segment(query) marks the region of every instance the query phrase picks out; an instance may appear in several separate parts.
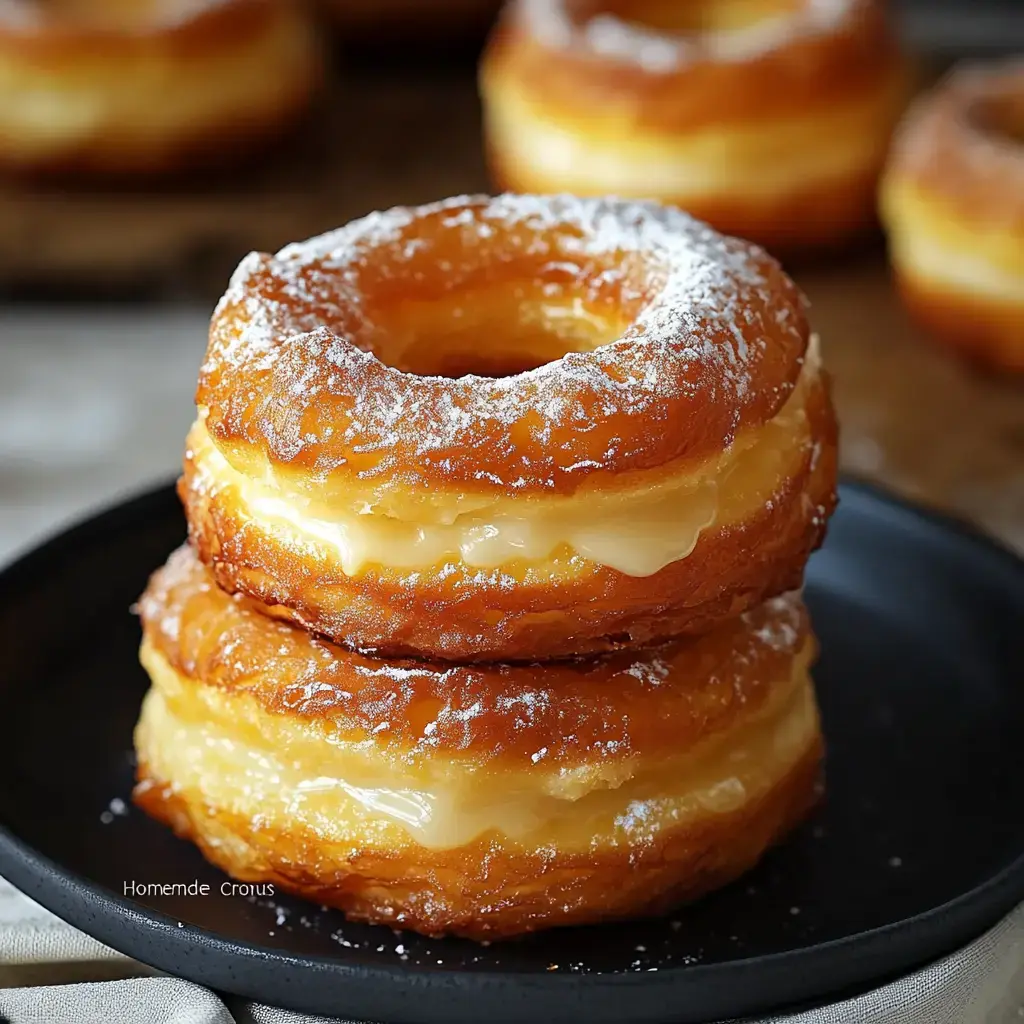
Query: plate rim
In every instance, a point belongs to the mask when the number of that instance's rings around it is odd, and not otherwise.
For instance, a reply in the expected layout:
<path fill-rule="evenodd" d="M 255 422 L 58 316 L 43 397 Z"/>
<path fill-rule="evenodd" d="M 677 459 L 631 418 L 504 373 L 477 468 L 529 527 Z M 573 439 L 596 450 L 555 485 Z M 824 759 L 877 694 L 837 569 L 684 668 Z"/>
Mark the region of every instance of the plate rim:
<path fill-rule="evenodd" d="M 178 976 L 185 976 L 178 965 L 187 962 L 189 979 L 251 999 L 266 1000 L 236 975 L 258 966 L 288 1000 L 288 1005 L 303 1012 L 325 1013 L 324 1003 L 286 985 L 283 975 L 299 969 L 347 984 L 345 1012 L 379 1017 L 385 1004 L 389 1021 L 477 1021 L 479 1011 L 464 1016 L 446 1000 L 453 987 L 471 995 L 496 988 L 561 1004 L 561 1012 L 576 1006 L 582 993 L 634 997 L 638 989 L 684 991 L 690 998 L 681 1021 L 769 1012 L 796 1000 L 821 999 L 842 989 L 879 983 L 885 975 L 915 969 L 980 936 L 1024 898 L 1024 852 L 978 885 L 941 904 L 906 918 L 835 939 L 722 963 L 681 965 L 650 972 L 595 972 L 461 971 L 454 967 L 400 963 L 383 965 L 360 961 L 357 953 L 336 957 L 294 954 L 279 948 L 238 941 L 143 906 L 59 864 L 16 835 L 0 819 L 0 869 L 9 882 L 65 921 L 114 948 L 134 947 L 129 956 Z M 867 515 L 955 546 L 957 556 L 984 557 L 986 573 L 997 571 L 1024 600 L 1024 558 L 966 521 L 933 508 L 916 505 L 871 482 L 843 476 L 840 500 Z M 10 601 L 20 579 L 98 535 L 107 536 L 119 522 L 137 522 L 144 514 L 163 513 L 176 498 L 172 486 L 163 484 L 101 508 L 48 537 L 0 570 L 0 604 Z M 743 987 L 758 990 L 753 1003 L 734 990 L 728 1003 L 721 998 L 739 973 L 752 975 Z M 679 995 L 659 1013 L 632 1015 L 632 1020 L 680 1020 Z M 609 1016 L 589 1014 L 593 1021 L 620 1020 L 624 1001 L 616 1000 Z M 396 977 L 415 990 L 415 1001 L 392 984 Z M 717 989 L 719 997 L 708 1002 L 701 989 Z M 792 985 L 792 973 L 815 984 Z M 495 1021 L 522 1019 L 489 1015 Z M 206 958 L 188 955 L 201 949 Z"/>

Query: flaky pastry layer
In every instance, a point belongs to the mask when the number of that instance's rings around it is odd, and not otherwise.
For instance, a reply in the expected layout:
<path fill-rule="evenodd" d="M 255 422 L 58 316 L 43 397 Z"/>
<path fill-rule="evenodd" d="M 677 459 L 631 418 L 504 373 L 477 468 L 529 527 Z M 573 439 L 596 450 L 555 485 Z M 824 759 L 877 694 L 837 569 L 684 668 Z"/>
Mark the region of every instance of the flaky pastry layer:
<path fill-rule="evenodd" d="M 270 500 L 225 470 L 206 445 L 189 448 L 180 489 L 196 549 L 224 588 L 249 594 L 282 615 L 356 649 L 470 660 L 527 659 L 593 652 L 682 633 L 699 633 L 777 593 L 799 586 L 808 555 L 820 542 L 835 501 L 836 449 L 835 423 L 824 381 L 809 363 L 808 375 L 778 420 L 741 438 L 732 469 L 718 477 L 721 458 L 666 478 L 657 472 L 638 488 L 545 500 L 507 498 L 487 515 L 478 509 L 446 526 L 365 514 L 345 533 L 343 517 L 303 519 L 306 502 L 293 495 Z M 463 529 L 473 543 L 454 544 Z M 435 556 L 415 562 L 422 549 Z"/>
<path fill-rule="evenodd" d="M 247 598 L 225 594 L 188 546 L 179 549 L 153 576 L 138 605 L 147 644 L 177 671 L 207 686 L 198 692 L 208 697 L 219 692 L 250 694 L 272 716 L 265 721 L 304 722 L 356 746 L 372 738 L 376 756 L 397 767 L 429 762 L 445 766 L 453 758 L 477 772 L 527 773 L 535 782 L 550 772 L 564 779 L 564 768 L 628 760 L 636 746 L 668 756 L 734 723 L 738 715 L 755 712 L 765 702 L 769 681 L 792 676 L 795 660 L 808 645 L 809 627 L 800 601 L 792 594 L 769 601 L 723 624 L 710 635 L 590 658 L 548 662 L 539 674 L 536 664 L 457 664 L 409 659 L 382 661 L 353 652 L 262 614 L 261 607 Z"/>
<path fill-rule="evenodd" d="M 592 562 L 634 576 L 648 576 L 691 553 L 704 529 L 736 527 L 775 496 L 782 481 L 795 473 L 818 440 L 808 408 L 821 400 L 821 366 L 815 339 L 793 392 L 775 417 L 764 425 L 742 431 L 724 451 L 710 458 L 682 460 L 673 466 L 617 478 L 592 478 L 573 494 L 536 497 L 515 493 L 473 501 L 460 489 L 448 486 L 433 487 L 425 502 L 419 493 L 393 496 L 384 509 L 366 504 L 340 484 L 313 486 L 300 474 L 276 467 L 268 460 L 246 460 L 238 468 L 223 455 L 206 430 L 204 409 L 189 435 L 186 458 L 195 466 L 193 487 L 213 493 L 224 493 L 269 534 L 280 533 L 287 544 L 322 545 L 333 553 L 345 574 L 356 577 L 369 564 L 389 569 L 426 571 L 454 560 L 469 569 L 495 569 L 517 561 L 535 566 L 544 564 L 558 549 L 568 548 Z"/>
<path fill-rule="evenodd" d="M 0 14 L 0 166 L 28 171 L 80 171 L 104 173 L 167 172 L 193 165 L 229 162 L 243 143 L 253 143 L 280 131 L 307 104 L 321 71 L 321 54 L 310 17 L 299 5 L 268 0 L 217 0 L 199 5 L 158 0 L 129 4 L 101 0 L 92 4 L 28 5 Z"/>
<path fill-rule="evenodd" d="M 807 556 L 820 541 L 835 500 L 835 421 L 799 290 L 763 250 L 720 235 L 674 208 L 615 200 L 505 195 L 391 210 L 270 256 L 254 254 L 242 262 L 214 317 L 180 489 L 195 547 L 223 587 L 256 597 L 276 613 L 359 650 L 468 660 L 525 659 L 586 653 L 705 629 L 799 583 Z M 518 359 L 518 371 L 493 368 Z"/>
<path fill-rule="evenodd" d="M 263 459 L 307 477 L 313 490 L 342 486 L 369 507 L 390 512 L 393 502 L 444 488 L 486 503 L 513 493 L 532 496 L 572 493 L 588 483 L 720 454 L 742 430 L 763 425 L 777 414 L 795 388 L 810 339 L 803 296 L 774 259 L 752 245 L 720 236 L 679 210 L 652 203 L 556 196 L 503 195 L 496 197 L 460 197 L 423 207 L 390 209 L 276 254 L 252 254 L 241 263 L 215 313 L 196 395 L 210 437 L 237 469 Z"/>
<path fill-rule="evenodd" d="M 326 645 L 220 592 L 185 551 L 157 575 L 140 604 L 145 634 L 141 658 L 153 681 L 136 734 L 142 805 L 197 841 L 209 858 L 240 878 L 269 880 L 362 917 L 435 933 L 452 931 L 482 937 L 648 912 L 726 881 L 746 868 L 810 805 L 815 795 L 821 739 L 808 669 L 814 647 L 799 599 L 779 599 L 703 638 L 587 661 L 543 665 L 470 667 L 377 662 Z"/>
<path fill-rule="evenodd" d="M 554 927 L 583 925 L 668 912 L 730 882 L 752 868 L 764 853 L 802 821 L 820 797 L 821 746 L 815 746 L 757 801 L 737 810 L 712 816 L 691 827 L 667 827 L 640 849 L 623 845 L 598 853 L 562 855 L 555 847 L 523 851 L 484 838 L 457 850 L 435 851 L 325 844 L 318 835 L 291 823 L 283 832 L 205 802 L 200 793 L 167 783 L 142 762 L 134 799 L 144 810 L 196 844 L 209 861 L 241 881 L 268 882 L 317 904 L 342 909 L 349 918 L 438 936 L 452 934 L 489 941 Z"/>

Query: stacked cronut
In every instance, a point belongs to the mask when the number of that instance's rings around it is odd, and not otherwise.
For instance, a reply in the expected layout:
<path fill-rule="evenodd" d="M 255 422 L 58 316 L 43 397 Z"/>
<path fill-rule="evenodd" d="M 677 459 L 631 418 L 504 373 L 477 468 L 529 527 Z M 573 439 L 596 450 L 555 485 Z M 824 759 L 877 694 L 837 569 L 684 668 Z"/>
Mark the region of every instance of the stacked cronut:
<path fill-rule="evenodd" d="M 153 681 L 138 728 L 139 802 L 238 880 L 270 882 L 366 921 L 480 938 L 661 911 L 737 877 L 801 818 L 820 794 L 821 737 L 809 669 L 816 648 L 797 588 L 835 501 L 835 424 L 800 292 L 764 251 L 722 236 L 677 210 L 652 204 L 559 197 L 463 198 L 373 215 L 315 240 L 244 259 L 214 315 L 180 487 L 192 541 L 155 574 L 142 600 L 143 662 Z"/>

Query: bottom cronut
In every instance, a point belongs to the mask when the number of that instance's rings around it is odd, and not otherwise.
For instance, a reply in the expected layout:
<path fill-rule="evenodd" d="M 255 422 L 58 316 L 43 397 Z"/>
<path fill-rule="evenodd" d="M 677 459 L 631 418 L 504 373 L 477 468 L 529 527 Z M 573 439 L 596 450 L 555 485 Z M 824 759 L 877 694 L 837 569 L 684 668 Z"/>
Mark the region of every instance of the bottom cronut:
<path fill-rule="evenodd" d="M 223 698 L 215 715 L 199 693 L 204 685 L 175 670 L 158 652 L 144 646 L 143 659 L 154 681 L 135 736 L 140 770 L 135 802 L 199 846 L 206 858 L 238 880 L 268 882 L 317 903 L 339 908 L 353 918 L 437 935 L 451 933 L 479 939 L 499 938 L 544 928 L 661 913 L 730 881 L 753 866 L 764 852 L 802 819 L 820 794 L 821 735 L 812 684 L 803 658 L 758 712 L 741 716 L 713 740 L 672 758 L 640 759 L 633 774 L 616 787 L 586 791 L 573 800 L 540 795 L 531 815 L 524 813 L 522 792 L 512 804 L 500 772 L 462 781 L 478 803 L 475 822 L 453 819 L 447 830 L 419 831 L 403 818 L 399 804 L 418 795 L 399 786 L 383 763 L 380 782 L 351 785 L 344 780 L 348 755 L 325 739 L 315 752 L 306 743 L 284 753 L 261 746 L 252 716 L 270 715 L 241 694 Z M 428 805 L 438 794 L 420 794 Z"/>

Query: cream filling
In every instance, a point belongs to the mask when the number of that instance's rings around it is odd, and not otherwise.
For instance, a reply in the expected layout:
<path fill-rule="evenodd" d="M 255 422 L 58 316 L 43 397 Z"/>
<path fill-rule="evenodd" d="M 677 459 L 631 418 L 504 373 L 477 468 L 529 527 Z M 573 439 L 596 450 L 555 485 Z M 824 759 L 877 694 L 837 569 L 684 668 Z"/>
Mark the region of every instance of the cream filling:
<path fill-rule="evenodd" d="M 880 162 L 893 101 L 889 90 L 830 111 L 824 120 L 822 114 L 733 126 L 722 124 L 676 136 L 639 133 L 629 126 L 627 112 L 620 133 L 613 132 L 603 119 L 594 126 L 556 123 L 508 87 L 491 93 L 487 115 L 489 133 L 502 159 L 526 176 L 552 182 L 565 191 L 659 197 L 717 198 L 725 193 L 765 200 L 788 195 L 796 183 L 840 181 Z M 616 116 L 602 112 L 602 119 Z"/>
<path fill-rule="evenodd" d="M 145 701 L 136 739 L 140 755 L 157 777 L 223 811 L 259 819 L 283 830 L 299 825 L 313 830 L 327 842 L 350 843 L 384 825 L 397 828 L 420 846 L 438 849 L 457 848 L 491 831 L 520 842 L 556 842 L 565 847 L 588 848 L 595 839 L 632 841 L 664 824 L 676 827 L 710 814 L 728 814 L 756 799 L 789 770 L 807 750 L 818 731 L 817 709 L 808 672 L 810 648 L 795 663 L 791 685 L 781 684 L 777 696 L 745 722 L 705 741 L 689 752 L 646 766 L 633 761 L 614 777 L 579 794 L 575 786 L 566 786 L 563 797 L 542 771 L 510 773 L 459 771 L 458 762 L 446 762 L 447 778 L 429 782 L 388 772 L 364 749 L 304 733 L 301 722 L 294 724 L 298 740 L 289 748 L 269 741 L 234 721 L 253 717 L 237 705 L 253 698 L 221 695 L 217 714 L 187 694 L 196 683 L 183 683 L 166 661 L 151 649 L 142 658 L 155 683 Z"/>
<path fill-rule="evenodd" d="M 0 134 L 14 141 L 28 157 L 89 140 L 106 132 L 113 137 L 160 141 L 170 136 L 196 134 L 203 126 L 236 122 L 268 109 L 275 110 L 294 93 L 294 83 L 308 81 L 312 42 L 301 20 L 289 16 L 271 31 L 241 48 L 229 42 L 227 51 L 184 57 L 148 44 L 140 44 L 136 53 L 129 37 L 125 42 L 125 52 L 118 60 L 77 55 L 62 63 L 36 62 L 30 51 L 24 58 L 12 49 L 0 58 Z M 277 74 L 267 75 L 267 68 L 277 68 Z"/>
<path fill-rule="evenodd" d="M 516 560 L 534 564 L 543 562 L 564 546 L 595 563 L 635 577 L 646 577 L 691 554 L 703 532 L 714 526 L 723 527 L 741 522 L 762 509 L 811 443 L 805 407 L 807 390 L 820 365 L 816 341 L 812 339 L 798 385 L 780 412 L 768 424 L 743 432 L 726 452 L 675 478 L 637 490 L 605 496 L 594 494 L 531 503 L 529 499 L 506 498 L 495 510 L 463 514 L 450 523 L 415 523 L 375 513 L 333 512 L 312 507 L 307 498 L 284 492 L 269 469 L 262 480 L 242 474 L 225 459 L 200 424 L 190 437 L 201 486 L 212 491 L 226 485 L 236 489 L 244 514 L 287 542 L 295 539 L 327 553 L 352 577 L 371 563 L 399 570 L 424 570 L 455 557 L 472 569 L 490 570 Z"/>
<path fill-rule="evenodd" d="M 995 266 L 976 250 L 966 250 L 950 246 L 930 233 L 918 231 L 894 231 L 890 236 L 890 245 L 893 261 L 898 267 L 910 270 L 914 276 L 931 282 L 939 286 L 971 295 L 981 295 L 1012 303 L 1024 303 L 1024 274 L 1015 274 L 1003 268 Z"/>

